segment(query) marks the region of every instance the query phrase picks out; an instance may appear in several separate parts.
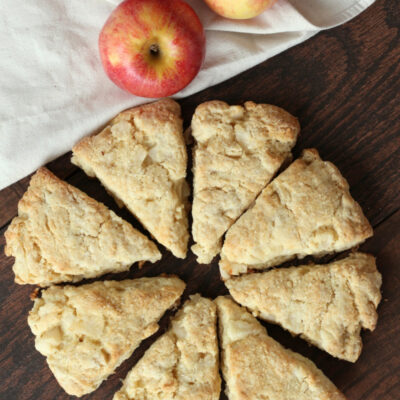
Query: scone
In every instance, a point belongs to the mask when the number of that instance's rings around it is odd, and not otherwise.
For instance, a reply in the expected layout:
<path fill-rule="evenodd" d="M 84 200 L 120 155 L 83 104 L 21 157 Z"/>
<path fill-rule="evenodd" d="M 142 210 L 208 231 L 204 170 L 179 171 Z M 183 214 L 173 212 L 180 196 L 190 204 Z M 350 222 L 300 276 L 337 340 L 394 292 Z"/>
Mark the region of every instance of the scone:
<path fill-rule="evenodd" d="M 74 282 L 87 278 L 92 278 L 111 272 L 127 271 L 134 262 L 148 260 L 154 262 L 160 259 L 161 255 L 155 244 L 102 204 L 91 198 L 76 188 L 59 179 L 45 168 L 40 168 L 32 178 L 28 189 L 18 204 L 18 216 L 13 219 L 5 234 L 6 244 L 5 251 L 6 255 L 15 257 L 15 263 L 13 267 L 16 282 L 22 284 L 34 284 L 45 286 L 61 282 Z"/>
<path fill-rule="evenodd" d="M 284 161 L 291 158 L 291 150 L 295 143 L 300 129 L 297 119 L 282 109 L 271 105 L 246 102 L 243 106 L 231 106 L 221 101 L 209 101 L 198 106 L 192 120 L 191 127 L 196 143 L 193 156 L 194 190 L 192 214 L 193 218 L 192 234 L 195 243 L 191 250 L 196 254 L 198 263 L 209 263 L 221 250 L 221 239 L 225 232 L 250 205 L 275 174 Z"/>
<path fill-rule="evenodd" d="M 53 286 L 42 292 L 42 296 L 36 300 L 28 319 L 28 323 L 34 335 L 36 349 L 46 357 L 49 367 L 64 390 L 71 395 L 82 396 L 95 390 L 124 360 L 128 358 L 144 339 L 158 331 L 158 321 L 166 310 L 176 305 L 185 287 L 185 283 L 175 277 L 157 277 L 132 280 L 96 282 L 78 287 L 70 286 Z"/>
<path fill-rule="evenodd" d="M 269 322 L 276 323 L 296 335 L 301 335 L 304 339 L 338 358 L 353 362 L 357 360 L 361 352 L 362 344 L 360 333 L 362 327 L 374 331 L 378 317 L 376 309 L 381 299 L 380 288 L 382 280 L 380 274 L 377 270 L 374 257 L 364 253 L 354 253 L 344 259 L 325 265 L 312 265 L 275 269 L 267 272 L 249 274 L 230 279 L 225 282 L 232 296 L 237 302 L 246 307 L 256 316 Z"/>
<path fill-rule="evenodd" d="M 219 375 L 218 348 L 216 326 L 216 306 L 211 300 L 194 295 L 184 305 L 174 318 L 168 331 L 157 340 L 146 352 L 143 357 L 128 374 L 121 389 L 115 395 L 113 400 L 186 400 L 190 399 L 201 400 L 219 400 L 221 379 Z"/>
<path fill-rule="evenodd" d="M 215 301 L 217 306 L 219 333 L 221 348 L 222 370 L 226 385 L 225 391 L 229 400 L 249 400 L 262 399 L 285 400 L 345 400 L 344 396 L 313 362 L 299 354 L 286 349 L 268 335 L 266 330 L 251 314 L 227 297 L 218 297 Z"/>
<path fill-rule="evenodd" d="M 344 251 L 363 242 L 374 233 L 359 205 L 350 195 L 348 183 L 333 164 L 322 160 L 315 149 L 304 150 L 302 157 L 294 162 L 265 188 L 257 199 L 254 206 L 241 216 L 227 233 L 221 254 L 220 268 L 223 279 L 246 272 L 250 269 L 262 269 L 274 266 L 295 257 L 302 258 L 308 255 L 321 256 L 329 253 Z"/>
<path fill-rule="evenodd" d="M 180 106 L 171 99 L 164 99 L 157 102 L 128 110 L 121 113 L 100 133 L 94 136 L 84 138 L 73 149 L 72 162 L 82 168 L 89 176 L 98 178 L 110 194 L 113 195 L 119 205 L 125 205 L 140 221 L 156 240 L 172 252 L 176 257 L 185 258 L 187 250 L 188 235 L 187 200 L 189 190 L 186 180 L 187 154 L 182 131 L 182 121 L 180 117 Z"/>

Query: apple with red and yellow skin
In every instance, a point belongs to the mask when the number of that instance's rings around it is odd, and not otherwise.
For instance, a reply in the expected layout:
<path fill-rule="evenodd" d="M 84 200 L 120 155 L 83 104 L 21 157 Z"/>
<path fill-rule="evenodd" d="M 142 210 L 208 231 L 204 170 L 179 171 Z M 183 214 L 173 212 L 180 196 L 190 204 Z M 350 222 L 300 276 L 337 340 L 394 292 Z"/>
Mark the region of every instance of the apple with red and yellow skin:
<path fill-rule="evenodd" d="M 226 18 L 235 19 L 247 19 L 255 17 L 260 14 L 272 5 L 276 0 L 204 0 L 207 4 L 213 11 L 222 16 Z"/>
<path fill-rule="evenodd" d="M 102 29 L 99 38 L 99 49 L 103 66 L 110 79 L 119 87 L 137 96 L 157 98 L 172 95 L 187 86 L 197 74 L 203 61 L 205 53 L 205 36 L 203 27 L 198 17 L 191 7 L 182 0 L 125 0 L 114 10 Z"/>

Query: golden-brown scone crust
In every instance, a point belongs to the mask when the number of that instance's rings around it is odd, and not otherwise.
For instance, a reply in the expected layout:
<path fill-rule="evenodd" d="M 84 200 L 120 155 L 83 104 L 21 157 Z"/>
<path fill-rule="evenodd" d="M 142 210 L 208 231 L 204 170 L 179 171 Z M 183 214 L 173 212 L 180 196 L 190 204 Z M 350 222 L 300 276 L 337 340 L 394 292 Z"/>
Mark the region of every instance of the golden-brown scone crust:
<path fill-rule="evenodd" d="M 185 304 L 173 319 L 170 329 L 153 344 L 146 352 L 143 357 L 128 374 L 121 389 L 115 395 L 113 400 L 186 400 L 190 399 L 201 400 L 219 400 L 221 379 L 219 375 L 218 348 L 216 326 L 216 305 L 210 300 L 194 294 Z"/>
<path fill-rule="evenodd" d="M 158 331 L 158 321 L 167 309 L 175 306 L 185 287 L 184 283 L 176 277 L 157 277 L 132 280 L 96 282 L 78 287 L 70 286 L 53 286 L 42 292 L 42 296 L 36 300 L 28 319 L 28 323 L 34 335 L 36 349 L 46 357 L 49 366 L 59 383 L 68 394 L 78 396 L 92 392 L 138 347 L 141 341 Z"/>
<path fill-rule="evenodd" d="M 73 149 L 72 162 L 82 168 L 89 176 L 98 178 L 109 193 L 113 195 L 119 205 L 125 205 L 140 221 L 156 240 L 172 252 L 177 257 L 185 259 L 188 239 L 187 200 L 189 190 L 186 180 L 187 154 L 183 136 L 179 105 L 171 99 L 163 99 L 154 103 L 131 109 L 121 113 L 99 134 L 84 138 Z"/>
<path fill-rule="evenodd" d="M 221 351 L 222 372 L 226 383 L 225 391 L 229 400 L 246 400 L 263 399 L 286 400 L 345 400 L 344 396 L 313 362 L 299 354 L 286 349 L 268 335 L 266 330 L 251 314 L 227 297 L 218 297 L 215 301 L 217 305 L 218 322 Z"/>
<path fill-rule="evenodd" d="M 328 253 L 344 251 L 363 242 L 374 233 L 359 205 L 350 195 L 348 183 L 333 164 L 322 160 L 315 149 L 304 150 L 302 157 L 294 162 L 265 188 L 257 199 L 255 205 L 239 218 L 227 233 L 221 255 L 220 268 L 222 277 L 226 279 L 231 275 L 238 275 L 252 269 L 261 269 L 279 264 L 295 257 L 302 258 L 308 255 L 321 256 Z"/>
<path fill-rule="evenodd" d="M 6 255 L 15 257 L 15 263 L 13 267 L 16 282 L 22 284 L 34 284 L 46 286 L 56 283 L 70 281 L 76 282 L 84 278 L 92 278 L 111 272 L 127 271 L 134 262 L 150 260 L 154 262 L 160 259 L 161 255 L 155 244 L 102 204 L 91 198 L 76 188 L 59 179 L 45 168 L 40 168 L 32 178 L 28 189 L 18 204 L 18 216 L 14 218 L 5 234 L 7 244 L 5 249 Z"/>
<path fill-rule="evenodd" d="M 271 105 L 246 102 L 243 107 L 238 105 L 231 106 L 221 101 L 212 101 L 201 104 L 197 107 L 191 123 L 192 134 L 196 140 L 194 151 L 194 195 L 192 212 L 193 218 L 192 232 L 195 243 L 191 250 L 197 255 L 197 262 L 208 264 L 221 249 L 221 239 L 225 232 L 250 205 L 265 186 L 269 182 L 285 160 L 291 157 L 291 150 L 295 143 L 300 129 L 298 120 L 283 109 Z"/>
<path fill-rule="evenodd" d="M 361 353 L 362 345 L 360 333 L 362 327 L 374 331 L 378 317 L 376 309 L 381 299 L 380 287 L 383 279 L 377 269 L 374 257 L 363 253 L 354 253 L 344 259 L 325 265 L 312 265 L 275 269 L 267 272 L 248 274 L 230 279 L 225 282 L 232 296 L 237 302 L 246 307 L 256 316 L 270 322 L 279 324 L 293 334 L 300 335 L 306 340 L 334 356 L 354 363 Z"/>

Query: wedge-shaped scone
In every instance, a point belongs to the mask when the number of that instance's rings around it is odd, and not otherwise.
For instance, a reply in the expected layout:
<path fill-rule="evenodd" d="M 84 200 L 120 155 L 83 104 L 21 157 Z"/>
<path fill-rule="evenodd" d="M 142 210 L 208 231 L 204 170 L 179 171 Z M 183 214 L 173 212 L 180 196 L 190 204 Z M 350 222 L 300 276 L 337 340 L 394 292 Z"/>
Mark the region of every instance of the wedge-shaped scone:
<path fill-rule="evenodd" d="M 197 143 L 194 150 L 194 176 L 193 223 L 192 232 L 195 243 L 191 250 L 198 256 L 197 261 L 201 263 L 208 263 L 219 253 L 221 246 L 221 239 L 225 232 L 250 205 L 265 186 L 269 182 L 285 160 L 291 157 L 291 150 L 295 143 L 300 129 L 297 119 L 279 107 L 270 105 L 247 102 L 242 106 L 231 106 L 221 101 L 209 101 L 198 106 L 193 117 L 191 126 L 193 135 Z"/>
<path fill-rule="evenodd" d="M 276 323 L 294 334 L 298 335 L 334 356 L 354 363 L 361 353 L 362 345 L 360 334 L 361 328 L 375 330 L 378 316 L 376 310 L 381 298 L 380 290 L 381 276 L 377 270 L 374 257 L 364 253 L 355 253 L 346 258 L 326 265 L 312 265 L 277 269 L 262 273 L 248 274 L 230 279 L 225 282 L 232 296 L 237 302 L 246 307 L 255 315 L 269 322 Z"/>
<path fill-rule="evenodd" d="M 265 188 L 257 199 L 255 205 L 239 218 L 227 233 L 221 255 L 220 268 L 222 277 L 226 279 L 231 275 L 238 275 L 252 269 L 261 269 L 273 266 L 296 257 L 302 258 L 308 255 L 321 256 L 328 253 L 344 251 L 361 243 L 374 234 L 358 203 L 350 196 L 348 183 L 333 164 L 321 160 L 316 149 L 304 150 L 302 157 L 294 162 Z"/>
<path fill-rule="evenodd" d="M 344 396 L 313 362 L 299 354 L 286 349 L 268 335 L 266 330 L 251 314 L 227 297 L 218 297 L 215 301 L 217 305 L 218 320 L 221 351 L 222 372 L 226 383 L 225 392 L 230 400 L 252 400 L 256 399 L 291 400 L 345 400 Z"/>
<path fill-rule="evenodd" d="M 189 190 L 186 181 L 187 154 L 182 131 L 182 121 L 180 117 L 180 106 L 171 99 L 164 99 L 157 102 L 128 110 L 120 114 L 100 133 L 94 136 L 84 138 L 73 149 L 72 162 L 80 167 L 91 177 L 97 177 L 118 203 L 127 207 L 153 236 L 176 256 L 182 258 L 186 256 L 188 238 L 187 201 Z"/>
<path fill-rule="evenodd" d="M 16 282 L 22 284 L 36 284 L 43 286 L 66 281 L 78 281 L 84 278 L 92 278 L 111 272 L 127 271 L 134 262 L 148 260 L 154 262 L 160 259 L 161 255 L 155 244 L 102 204 L 91 198 L 76 188 L 59 179 L 45 168 L 40 168 L 32 178 L 28 189 L 18 204 L 18 216 L 14 218 L 5 234 L 7 244 L 5 250 L 6 255 L 15 257 L 15 263 L 13 267 Z"/>
<path fill-rule="evenodd" d="M 143 357 L 129 373 L 124 382 L 121 390 L 116 393 L 113 400 L 185 400 L 191 399 L 202 400 L 218 400 L 220 393 L 220 382 L 218 356 L 218 348 L 216 326 L 216 306 L 211 300 L 203 298 L 199 295 L 193 295 L 173 319 L 169 330 L 156 341 L 147 351 Z"/>
<path fill-rule="evenodd" d="M 47 357 L 48 365 L 59 383 L 68 394 L 80 396 L 93 391 L 138 347 L 141 341 L 158 331 L 158 321 L 166 310 L 176 305 L 185 287 L 185 283 L 175 277 L 157 277 L 132 280 L 96 282 L 78 287 L 69 286 L 61 287 L 53 286 L 42 292 L 42 296 L 36 300 L 28 319 L 29 326 L 36 337 L 35 344 L 38 351 Z"/>

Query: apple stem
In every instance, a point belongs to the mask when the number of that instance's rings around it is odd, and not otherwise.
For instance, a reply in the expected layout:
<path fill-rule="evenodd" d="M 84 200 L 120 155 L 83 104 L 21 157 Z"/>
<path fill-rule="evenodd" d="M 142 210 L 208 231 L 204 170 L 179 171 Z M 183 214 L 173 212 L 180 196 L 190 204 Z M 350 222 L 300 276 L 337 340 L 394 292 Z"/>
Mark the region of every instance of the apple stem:
<path fill-rule="evenodd" d="M 149 46 L 150 53 L 153 57 L 157 57 L 159 55 L 160 51 L 160 49 L 158 45 L 157 44 L 153 44 Z"/>

